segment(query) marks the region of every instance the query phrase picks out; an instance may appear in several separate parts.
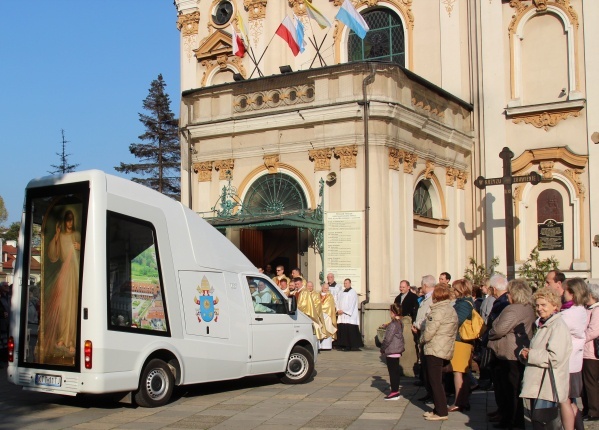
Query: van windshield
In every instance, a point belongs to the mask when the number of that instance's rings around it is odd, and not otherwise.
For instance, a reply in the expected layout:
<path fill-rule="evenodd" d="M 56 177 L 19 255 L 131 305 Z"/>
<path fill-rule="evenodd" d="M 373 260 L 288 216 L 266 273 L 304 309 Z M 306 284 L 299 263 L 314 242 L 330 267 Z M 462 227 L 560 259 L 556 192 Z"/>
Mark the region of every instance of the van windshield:
<path fill-rule="evenodd" d="M 22 308 L 25 312 L 21 333 L 25 335 L 20 342 L 20 356 L 23 363 L 54 365 L 72 367 L 78 366 L 79 347 L 78 328 L 81 290 L 80 286 L 89 189 L 89 183 L 85 183 L 41 188 L 28 190 L 26 204 L 26 220 L 22 285 L 24 290 Z"/>

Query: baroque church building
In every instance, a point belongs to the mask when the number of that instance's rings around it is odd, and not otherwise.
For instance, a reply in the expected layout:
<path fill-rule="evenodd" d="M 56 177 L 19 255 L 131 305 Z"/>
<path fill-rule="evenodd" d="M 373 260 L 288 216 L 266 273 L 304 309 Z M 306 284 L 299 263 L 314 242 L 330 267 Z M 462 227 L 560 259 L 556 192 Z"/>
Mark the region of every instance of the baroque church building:
<path fill-rule="evenodd" d="M 462 277 L 471 257 L 486 265 L 497 256 L 501 273 L 515 273 L 537 245 L 542 259 L 554 256 L 568 277 L 599 278 L 599 134 L 599 31 L 590 19 L 599 17 L 599 2 L 592 0 L 356 0 L 350 2 L 370 28 L 363 39 L 337 17 L 343 0 L 175 0 L 180 33 L 181 101 L 182 200 L 235 243 L 256 266 L 284 264 L 287 276 L 294 266 L 317 285 L 331 271 L 339 284 L 347 277 L 360 295 L 365 340 L 371 339 L 380 323 L 388 318 L 388 304 L 393 301 L 402 278 L 418 286 L 423 275 L 449 272 L 454 280 Z M 295 57 L 287 41 L 275 34 L 286 16 L 304 31 L 305 49 Z M 514 156 L 505 160 L 512 176 L 540 175 L 540 183 L 519 182 L 503 187 L 504 161 L 499 155 L 506 146 Z M 513 212 L 513 267 L 506 252 L 506 201 Z M 307 2 L 331 22 L 320 26 Z M 245 40 L 246 53 L 239 52 L 238 36 Z M 486 178 L 487 188 L 476 187 L 478 177 Z"/>

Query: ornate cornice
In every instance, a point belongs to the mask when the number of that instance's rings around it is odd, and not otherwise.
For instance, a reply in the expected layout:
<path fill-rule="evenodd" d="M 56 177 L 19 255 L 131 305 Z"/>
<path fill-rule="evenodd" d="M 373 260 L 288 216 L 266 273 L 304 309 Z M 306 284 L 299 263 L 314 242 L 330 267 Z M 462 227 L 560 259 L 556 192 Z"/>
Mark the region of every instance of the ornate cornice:
<path fill-rule="evenodd" d="M 238 113 L 251 111 L 295 105 L 306 103 L 314 102 L 314 84 L 308 84 L 257 92 L 248 94 L 242 94 L 235 97 L 233 101 L 234 111 Z"/>
<path fill-rule="evenodd" d="M 234 159 L 227 159 L 225 160 L 219 160 L 214 162 L 214 169 L 219 171 L 219 180 L 227 180 L 231 178 L 233 173 L 234 165 Z"/>
<path fill-rule="evenodd" d="M 552 147 L 550 148 L 543 148 L 524 151 L 520 156 L 512 160 L 512 170 L 514 174 L 521 174 L 526 171 L 530 170 L 531 166 L 545 162 L 558 162 L 575 169 L 582 169 L 588 164 L 588 156 L 575 154 L 567 147 Z M 554 169 L 553 164 L 550 169 Z M 545 165 L 547 169 L 549 165 Z"/>
<path fill-rule="evenodd" d="M 334 153 L 336 157 L 340 159 L 340 169 L 351 168 L 356 168 L 357 164 L 357 159 L 358 149 L 357 145 L 349 145 L 351 146 L 335 147 L 334 149 Z"/>
<path fill-rule="evenodd" d="M 446 167 L 446 185 L 449 186 L 453 187 L 455 182 L 456 181 L 459 170 L 455 168 L 450 167 Z"/>
<path fill-rule="evenodd" d="M 193 168 L 194 172 L 198 174 L 198 182 L 207 182 L 211 181 L 212 172 L 213 166 L 213 161 L 205 161 L 201 162 L 193 163 Z"/>
<path fill-rule="evenodd" d="M 434 115 L 440 118 L 444 118 L 445 114 L 445 108 L 430 101 L 425 98 L 427 97 L 415 95 L 411 100 L 412 106 L 418 109 L 422 109 L 427 115 Z"/>
<path fill-rule="evenodd" d="M 324 148 L 322 149 L 315 149 L 309 151 L 309 159 L 314 161 L 314 171 L 330 171 L 330 159 L 332 158 L 333 152 L 332 148 Z"/>
<path fill-rule="evenodd" d="M 388 147 L 388 153 L 389 169 L 398 170 L 399 170 L 399 166 L 402 159 L 403 161 L 403 151 L 399 149 L 390 147 L 389 149 Z"/>
<path fill-rule="evenodd" d="M 518 124 L 523 122 L 534 126 L 537 128 L 542 128 L 546 131 L 548 131 L 550 127 L 554 127 L 561 121 L 571 117 L 578 117 L 580 114 L 580 110 L 558 110 L 554 111 L 546 111 L 538 113 L 520 114 L 522 115 L 514 116 L 512 118 L 513 123 Z"/>
<path fill-rule="evenodd" d="M 435 165 L 434 161 L 426 160 L 425 164 L 425 168 L 424 175 L 425 179 L 431 179 L 434 173 Z"/>
<path fill-rule="evenodd" d="M 266 167 L 270 175 L 278 172 L 279 154 L 271 154 L 269 155 L 264 155 L 263 159 L 265 167 Z"/>
<path fill-rule="evenodd" d="M 183 37 L 197 35 L 198 31 L 199 24 L 200 18 L 200 11 L 196 11 L 188 14 L 179 15 L 176 26 L 178 30 L 180 30 Z"/>
<path fill-rule="evenodd" d="M 414 174 L 413 173 L 416 163 L 418 159 L 418 155 L 414 153 L 409 153 L 404 151 L 403 163 L 404 165 L 404 173 L 410 174 Z"/>
<path fill-rule="evenodd" d="M 260 19 L 264 19 L 265 17 L 268 0 L 244 0 L 244 8 L 248 11 L 249 15 L 249 21 Z"/>

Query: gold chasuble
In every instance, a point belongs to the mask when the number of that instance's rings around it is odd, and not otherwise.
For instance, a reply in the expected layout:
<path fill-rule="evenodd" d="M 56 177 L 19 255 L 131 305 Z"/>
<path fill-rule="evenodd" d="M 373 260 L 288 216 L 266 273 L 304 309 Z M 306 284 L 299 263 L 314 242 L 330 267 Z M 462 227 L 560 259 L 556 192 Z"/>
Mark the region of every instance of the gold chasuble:
<path fill-rule="evenodd" d="M 319 293 L 319 299 L 321 303 L 325 324 L 325 328 L 332 338 L 336 340 L 337 324 L 337 319 L 335 302 L 333 297 L 331 293 Z"/>
<path fill-rule="evenodd" d="M 298 309 L 312 319 L 317 338 L 321 340 L 329 336 L 325 329 L 324 318 L 322 314 L 322 307 L 319 300 L 315 300 L 314 295 L 304 288 L 302 288 L 295 293 Z"/>

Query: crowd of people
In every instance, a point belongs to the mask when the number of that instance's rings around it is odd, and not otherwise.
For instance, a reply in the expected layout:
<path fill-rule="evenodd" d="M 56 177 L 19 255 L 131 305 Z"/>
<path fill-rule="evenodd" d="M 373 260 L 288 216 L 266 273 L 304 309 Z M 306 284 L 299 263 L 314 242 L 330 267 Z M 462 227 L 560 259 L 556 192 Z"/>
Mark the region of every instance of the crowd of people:
<path fill-rule="evenodd" d="M 426 388 L 426 395 L 418 400 L 433 403 L 433 409 L 424 413 L 424 419 L 432 421 L 448 420 L 450 413 L 469 411 L 471 388 L 477 388 L 486 382 L 486 387 L 494 391 L 497 410 L 489 413 L 489 421 L 501 429 L 524 428 L 524 405 L 530 412 L 533 428 L 544 429 L 562 426 L 566 430 L 584 430 L 584 421 L 599 420 L 599 359 L 597 347 L 599 332 L 599 285 L 586 283 L 582 278 L 567 279 L 561 271 L 553 270 L 546 275 L 545 286 L 534 291 L 525 279 L 510 280 L 497 273 L 484 285 L 473 285 L 466 278 L 451 282 L 451 276 L 444 271 L 437 281 L 433 275 L 423 276 L 419 289 L 412 288 L 407 280 L 402 280 L 399 287 L 400 292 L 390 310 L 391 316 L 380 351 L 386 357 L 390 381 L 390 392 L 384 399 L 392 401 L 401 397 L 399 392 L 398 361 L 404 348 L 403 331 L 400 327 L 402 316 L 410 316 L 420 364 L 421 385 Z M 480 331 L 474 336 L 465 337 L 464 325 L 472 329 L 480 319 Z M 472 376 L 473 359 L 477 362 L 480 372 L 480 382 Z M 454 405 L 448 405 L 447 392 L 455 392 Z M 575 402 L 582 398 L 582 409 Z"/>
<path fill-rule="evenodd" d="M 298 309 L 311 318 L 316 335 L 319 340 L 319 349 L 324 351 L 334 349 L 349 351 L 359 351 L 363 344 L 362 337 L 359 327 L 360 316 L 358 308 L 358 295 L 351 285 L 351 279 L 345 278 L 342 287 L 338 285 L 333 274 L 329 272 L 326 282 L 321 285 L 320 291 L 316 291 L 313 282 L 304 280 L 299 268 L 292 268 L 290 277 L 285 276 L 285 267 L 279 264 L 275 269 L 275 274 L 271 273 L 272 267 L 268 264 L 262 272 L 268 276 L 272 275 L 272 280 L 283 292 L 288 297 L 295 296 Z M 265 302 L 258 296 L 262 294 L 258 288 L 252 294 L 254 302 L 263 304 Z"/>

